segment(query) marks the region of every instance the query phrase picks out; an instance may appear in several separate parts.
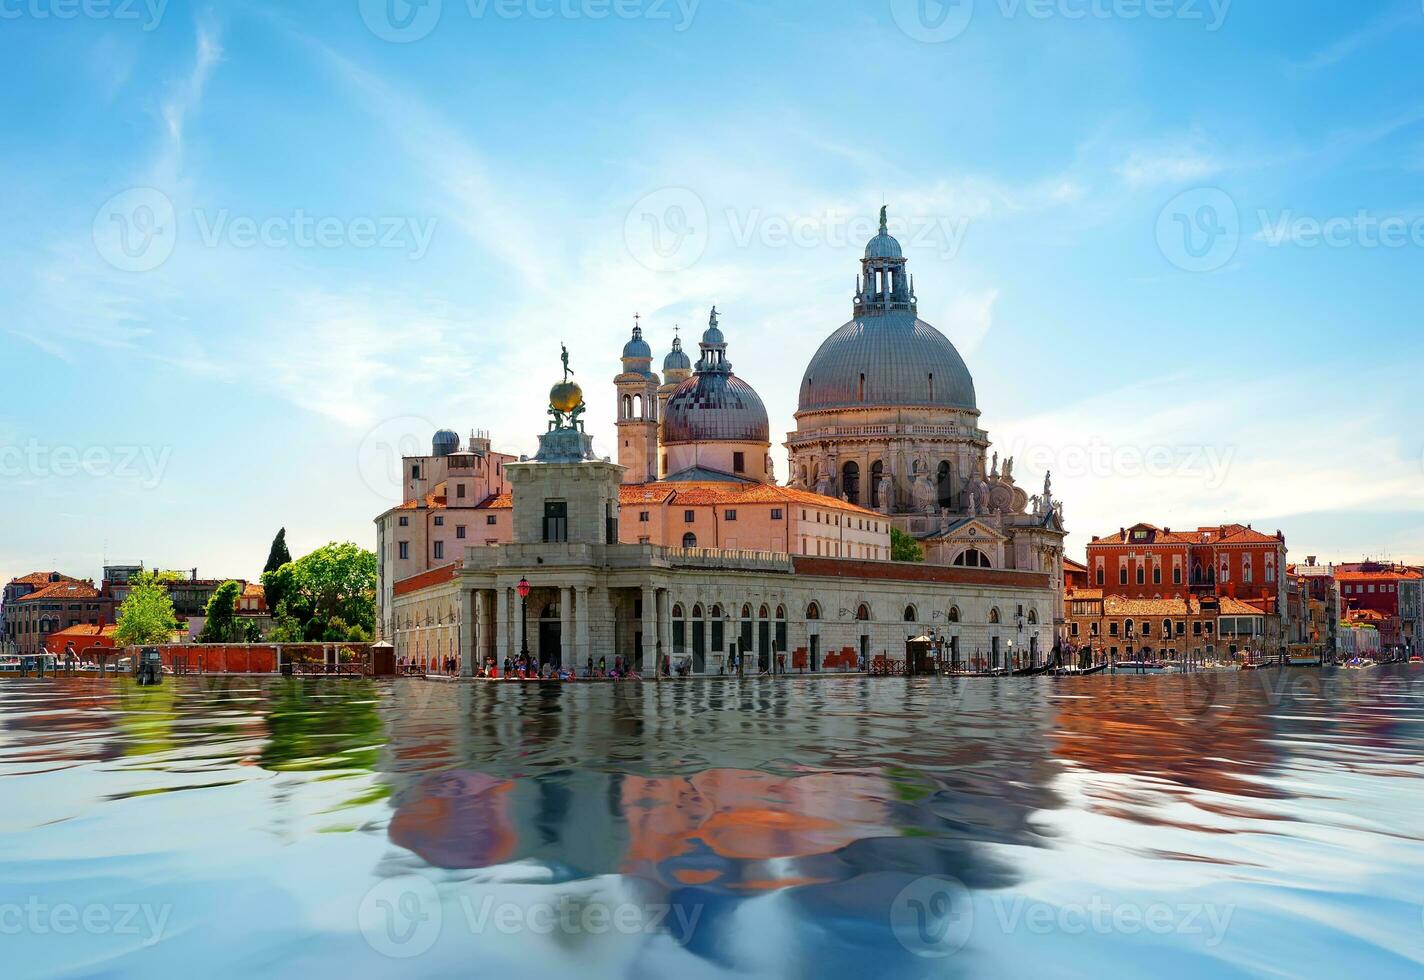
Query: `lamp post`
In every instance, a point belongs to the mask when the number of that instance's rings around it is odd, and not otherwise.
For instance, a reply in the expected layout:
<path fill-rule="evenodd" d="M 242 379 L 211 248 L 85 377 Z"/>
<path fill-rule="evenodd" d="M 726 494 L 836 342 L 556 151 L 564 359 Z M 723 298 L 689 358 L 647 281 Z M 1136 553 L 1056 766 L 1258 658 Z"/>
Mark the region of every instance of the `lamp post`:
<path fill-rule="evenodd" d="M 527 599 L 531 590 L 530 583 L 522 576 L 516 588 L 518 595 L 521 601 L 521 656 L 527 660 L 529 651 L 528 646 Z"/>

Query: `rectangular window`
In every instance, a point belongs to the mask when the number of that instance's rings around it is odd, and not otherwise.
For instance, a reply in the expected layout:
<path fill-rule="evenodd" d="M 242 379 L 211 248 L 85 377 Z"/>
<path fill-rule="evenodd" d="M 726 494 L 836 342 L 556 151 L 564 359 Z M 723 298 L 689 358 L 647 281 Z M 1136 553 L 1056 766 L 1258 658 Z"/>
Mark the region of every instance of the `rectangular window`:
<path fill-rule="evenodd" d="M 1162 570 L 1160 565 L 1153 568 L 1153 585 L 1160 585 L 1162 582 Z"/>
<path fill-rule="evenodd" d="M 1099 567 L 1096 573 L 1096 584 L 1100 587 L 1105 584 L 1105 576 L 1103 568 Z"/>
<path fill-rule="evenodd" d="M 1126 566 L 1120 567 L 1120 585 L 1124 585 L 1128 584 L 1128 574 Z"/>
<path fill-rule="evenodd" d="M 1137 584 L 1141 585 L 1145 584 L 1145 566 L 1139 565 L 1136 571 L 1136 576 Z"/>
<path fill-rule="evenodd" d="M 462 525 L 457 525 L 456 530 L 456 539 L 466 539 L 466 526 Z"/>
<path fill-rule="evenodd" d="M 1118 623 L 1112 621 L 1109 625 L 1109 635 L 1115 637 L 1118 635 Z"/>
<path fill-rule="evenodd" d="M 567 541 L 568 528 L 567 523 L 568 517 L 566 501 L 546 501 L 544 506 L 543 541 L 547 543 L 558 543 Z"/>
<path fill-rule="evenodd" d="M 783 511 L 779 508 L 773 508 L 771 512 L 771 519 L 774 521 L 778 521 L 783 519 Z"/>
<path fill-rule="evenodd" d="M 433 543 L 433 556 L 436 560 L 440 560 L 444 558 L 444 541 L 437 541 Z"/>
<path fill-rule="evenodd" d="M 487 525 L 497 525 L 497 515 L 487 515 Z"/>
<path fill-rule="evenodd" d="M 466 496 L 466 484 L 461 483 L 457 485 L 457 499 L 464 499 Z"/>
<path fill-rule="evenodd" d="M 743 452 L 733 452 L 733 469 L 734 473 L 741 473 L 745 472 L 745 461 Z"/>
<path fill-rule="evenodd" d="M 1182 569 L 1179 567 L 1174 567 L 1173 572 L 1173 584 L 1178 585 L 1182 584 Z"/>
<path fill-rule="evenodd" d="M 684 513 L 684 519 L 685 523 L 695 523 L 695 511 L 691 510 L 686 510 Z"/>
<path fill-rule="evenodd" d="M 1070 635 L 1076 638 L 1079 634 L 1079 624 L 1075 622 L 1070 624 Z"/>
<path fill-rule="evenodd" d="M 409 524 L 409 516 L 401 516 L 398 520 L 399 526 L 403 527 L 407 527 Z"/>
<path fill-rule="evenodd" d="M 436 516 L 434 519 L 434 525 L 438 527 L 444 526 L 444 516 Z"/>
<path fill-rule="evenodd" d="M 416 464 L 412 464 L 411 471 L 411 478 L 415 480 L 420 480 L 420 467 L 418 463 Z"/>
<path fill-rule="evenodd" d="M 409 541 L 402 541 L 398 543 L 398 555 L 401 560 L 409 560 Z"/>
<path fill-rule="evenodd" d="M 737 511 L 734 509 L 728 509 L 724 511 L 724 520 L 730 522 L 737 521 Z"/>
<path fill-rule="evenodd" d="M 646 523 L 650 521 L 650 511 L 639 511 L 639 522 Z"/>

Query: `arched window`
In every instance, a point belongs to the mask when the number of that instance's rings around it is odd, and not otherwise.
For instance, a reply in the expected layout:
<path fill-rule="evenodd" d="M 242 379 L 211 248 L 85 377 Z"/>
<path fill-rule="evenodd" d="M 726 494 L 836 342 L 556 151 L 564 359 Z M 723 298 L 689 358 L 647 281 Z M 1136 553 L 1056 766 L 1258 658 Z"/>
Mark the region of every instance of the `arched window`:
<path fill-rule="evenodd" d="M 692 613 L 693 619 L 704 619 L 704 611 L 702 606 L 700 603 L 694 605 Z"/>
<path fill-rule="evenodd" d="M 954 566 L 988 568 L 992 567 L 991 562 L 985 554 L 977 549 L 971 548 L 966 550 L 956 557 L 953 562 Z"/>
<path fill-rule="evenodd" d="M 769 611 L 766 605 L 759 606 L 758 614 L 758 618 L 764 620 L 769 618 Z"/>
<path fill-rule="evenodd" d="M 989 618 L 989 623 L 993 625 L 1000 624 L 1001 620 L 1000 610 L 996 607 L 995 607 L 990 609 Z"/>
<path fill-rule="evenodd" d="M 860 499 L 860 473 L 858 464 L 852 460 L 843 465 L 842 474 L 842 489 L 845 499 L 852 504 L 859 505 Z"/>
<path fill-rule="evenodd" d="M 953 509 L 954 503 L 952 467 L 948 461 L 943 461 L 939 464 L 936 480 L 939 507 Z"/>
<path fill-rule="evenodd" d="M 1134 625 L 1134 620 L 1128 618 L 1124 623 L 1125 634 L 1129 636 L 1133 635 Z"/>
<path fill-rule="evenodd" d="M 870 610 L 867 604 L 861 603 L 857 609 L 855 617 L 857 621 L 869 621 L 871 617 Z"/>
<path fill-rule="evenodd" d="M 917 617 L 916 610 L 913 604 L 905 606 L 903 617 L 903 621 L 909 623 L 913 623 L 917 621 Z"/>
<path fill-rule="evenodd" d="M 632 412 L 632 401 L 631 396 L 625 394 L 622 399 L 622 417 L 625 419 L 631 418 Z"/>
<path fill-rule="evenodd" d="M 1165 619 L 1162 624 L 1162 635 L 1164 639 L 1171 639 L 1173 625 L 1171 619 Z"/>
<path fill-rule="evenodd" d="M 866 377 L 863 373 L 859 375 L 858 396 L 861 402 L 865 402 L 865 393 Z"/>
<path fill-rule="evenodd" d="M 1265 563 L 1265 578 L 1268 583 L 1274 583 L 1276 580 L 1276 572 L 1274 558 L 1268 557 Z"/>
<path fill-rule="evenodd" d="M 1225 583 L 1230 581 L 1230 575 L 1229 560 L 1223 556 L 1221 563 L 1219 577 L 1220 582 Z"/>
<path fill-rule="evenodd" d="M 785 620 L 786 615 L 784 606 L 778 605 L 775 612 L 775 618 L 779 620 Z"/>
<path fill-rule="evenodd" d="M 1035 609 L 1030 609 L 1027 618 L 1029 625 L 1038 625 L 1038 615 Z"/>
<path fill-rule="evenodd" d="M 689 533 L 684 534 L 682 541 L 682 547 L 686 549 L 697 548 L 697 536 L 693 533 L 689 532 Z"/>
<path fill-rule="evenodd" d="M 673 606 L 672 614 L 674 619 L 680 619 L 685 618 L 684 609 L 680 602 Z"/>
<path fill-rule="evenodd" d="M 745 604 L 744 604 L 741 610 L 741 620 L 750 620 L 752 615 L 750 606 Z"/>
<path fill-rule="evenodd" d="M 819 604 L 813 601 L 807 606 L 806 615 L 806 620 L 818 620 L 822 617 Z"/>
<path fill-rule="evenodd" d="M 960 612 L 956 605 L 949 610 L 947 618 L 948 622 L 953 623 L 960 623 Z"/>
<path fill-rule="evenodd" d="M 643 418 L 643 397 L 639 394 L 633 397 L 633 409 L 636 418 Z"/>
<path fill-rule="evenodd" d="M 1248 584 L 1253 581 L 1253 571 L 1250 556 L 1246 556 L 1243 560 L 1243 566 L 1242 573 L 1243 582 Z"/>
<path fill-rule="evenodd" d="M 880 485 L 884 471 L 884 463 L 878 460 L 871 464 L 870 475 L 869 500 L 872 509 L 879 509 L 881 505 Z"/>

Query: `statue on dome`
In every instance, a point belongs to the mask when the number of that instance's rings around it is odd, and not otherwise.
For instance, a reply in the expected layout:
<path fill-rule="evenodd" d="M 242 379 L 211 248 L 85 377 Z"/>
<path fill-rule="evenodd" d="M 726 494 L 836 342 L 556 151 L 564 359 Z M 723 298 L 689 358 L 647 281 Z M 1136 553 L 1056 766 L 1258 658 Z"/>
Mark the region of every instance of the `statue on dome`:
<path fill-rule="evenodd" d="M 1043 496 L 1045 500 L 1052 500 L 1051 485 L 1051 470 L 1046 472 L 1043 490 Z"/>
<path fill-rule="evenodd" d="M 1013 482 L 1013 478 L 1012 474 L 1014 461 L 1013 457 L 1008 457 L 1004 463 L 1003 476 L 1004 481 L 1011 483 Z"/>
<path fill-rule="evenodd" d="M 879 218 L 879 234 L 884 235 L 888 235 L 888 205 L 882 205 Z"/>
<path fill-rule="evenodd" d="M 999 454 L 995 451 L 992 458 L 993 462 L 989 477 L 990 480 L 995 480 L 999 479 Z"/>
<path fill-rule="evenodd" d="M 561 358 L 564 377 L 564 381 L 567 382 L 573 373 L 569 365 L 569 353 L 566 346 L 561 343 Z"/>

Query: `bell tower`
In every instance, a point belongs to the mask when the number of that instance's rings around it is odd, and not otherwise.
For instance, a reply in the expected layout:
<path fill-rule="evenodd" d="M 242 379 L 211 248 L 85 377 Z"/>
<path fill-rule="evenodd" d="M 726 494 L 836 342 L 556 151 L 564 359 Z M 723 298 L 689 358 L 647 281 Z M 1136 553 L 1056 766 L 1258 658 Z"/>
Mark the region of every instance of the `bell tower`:
<path fill-rule="evenodd" d="M 623 371 L 614 379 L 617 392 L 618 463 L 625 468 L 623 483 L 640 484 L 658 480 L 658 455 L 659 377 L 651 371 L 652 357 L 651 348 L 643 338 L 639 316 L 635 314 L 635 326 L 622 354 Z"/>

